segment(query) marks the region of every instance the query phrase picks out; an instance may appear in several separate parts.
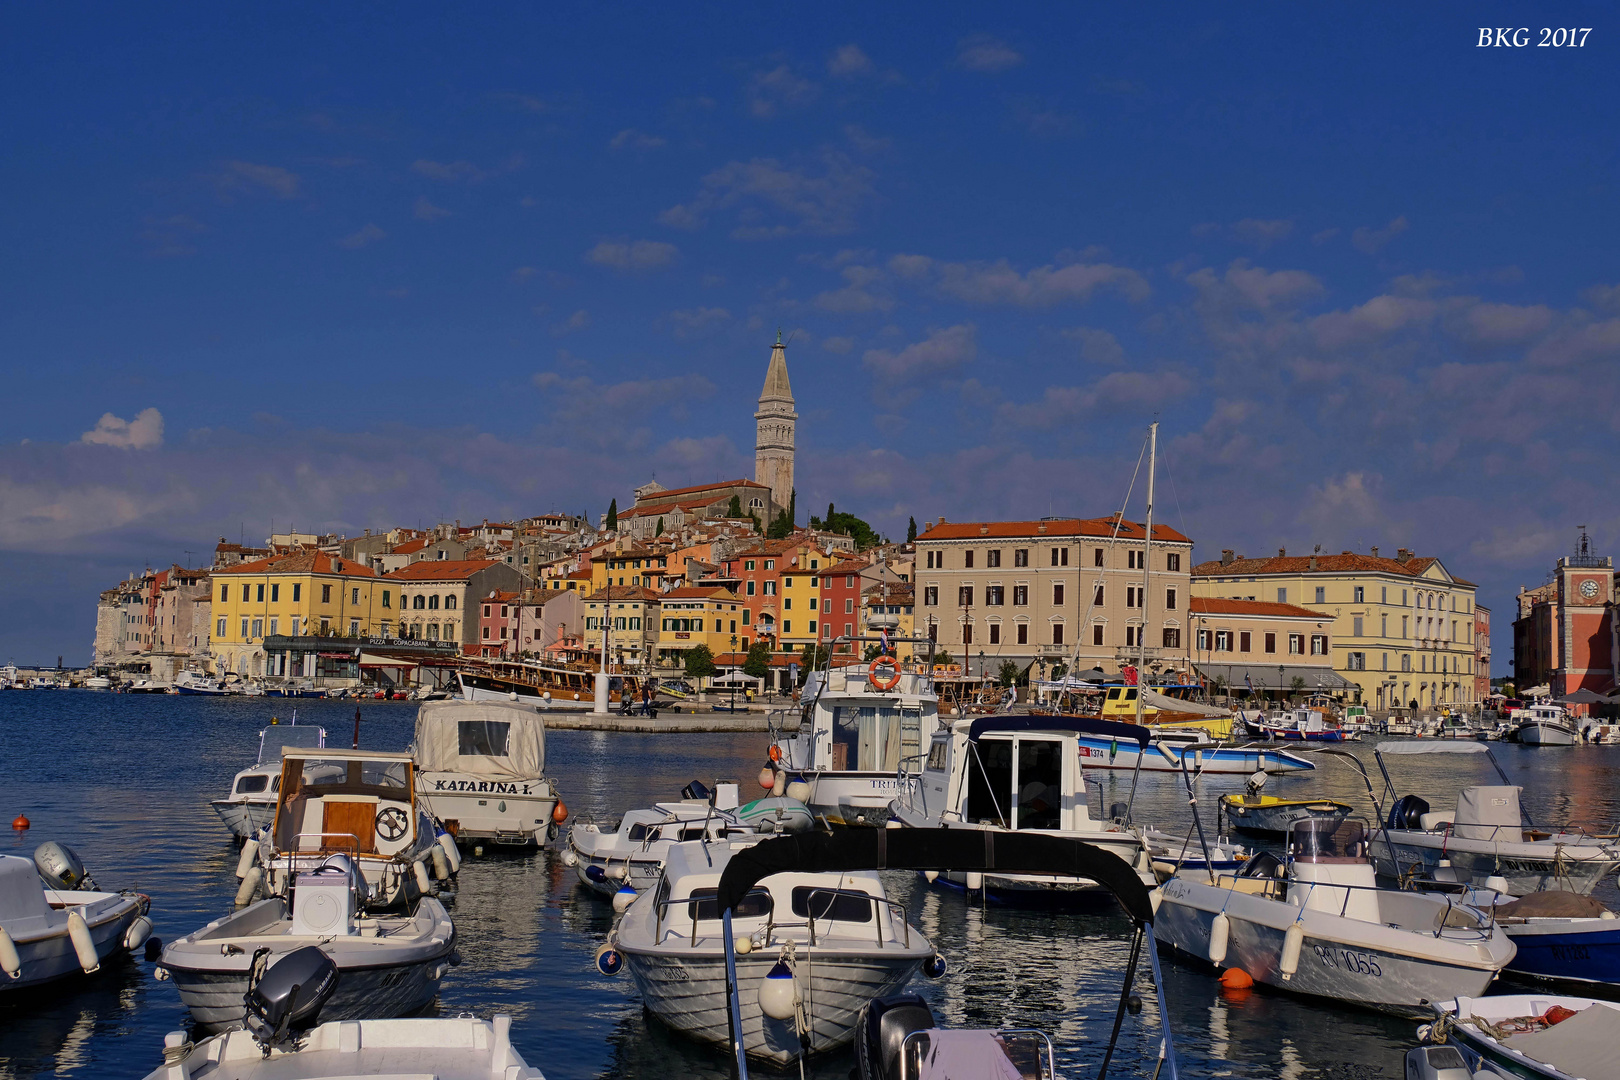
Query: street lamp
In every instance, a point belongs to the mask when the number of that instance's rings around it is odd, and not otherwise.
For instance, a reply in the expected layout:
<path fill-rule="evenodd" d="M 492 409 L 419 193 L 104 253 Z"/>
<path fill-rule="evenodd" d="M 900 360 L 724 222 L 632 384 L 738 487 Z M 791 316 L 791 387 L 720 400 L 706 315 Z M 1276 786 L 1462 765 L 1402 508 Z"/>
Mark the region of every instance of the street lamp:
<path fill-rule="evenodd" d="M 1285 665 L 1279 664 L 1278 670 L 1279 672 L 1278 697 L 1279 708 L 1281 707 L 1282 701 L 1283 682 L 1285 671 Z"/>
<path fill-rule="evenodd" d="M 731 654 L 735 665 L 738 642 L 738 637 L 734 632 L 730 637 Z M 735 698 L 736 682 L 734 679 L 731 684 L 732 688 L 731 709 L 735 713 Z M 740 668 L 734 667 L 732 675 L 735 675 Z"/>

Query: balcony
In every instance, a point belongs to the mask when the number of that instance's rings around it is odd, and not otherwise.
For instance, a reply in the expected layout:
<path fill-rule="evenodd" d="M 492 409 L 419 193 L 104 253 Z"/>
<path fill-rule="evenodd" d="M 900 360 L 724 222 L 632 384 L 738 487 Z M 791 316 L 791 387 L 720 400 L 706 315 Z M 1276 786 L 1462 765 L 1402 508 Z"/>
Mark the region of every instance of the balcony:
<path fill-rule="evenodd" d="M 1160 647 L 1121 646 L 1115 648 L 1115 659 L 1121 662 L 1134 662 L 1140 659 L 1151 661 L 1163 658 L 1165 650 Z"/>

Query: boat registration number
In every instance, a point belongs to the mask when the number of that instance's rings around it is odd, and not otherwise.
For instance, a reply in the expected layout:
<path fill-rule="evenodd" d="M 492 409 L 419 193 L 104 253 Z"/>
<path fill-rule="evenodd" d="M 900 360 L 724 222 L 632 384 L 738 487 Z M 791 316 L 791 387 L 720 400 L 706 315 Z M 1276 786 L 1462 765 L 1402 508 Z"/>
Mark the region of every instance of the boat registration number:
<path fill-rule="evenodd" d="M 683 982 L 690 981 L 690 974 L 684 967 L 675 961 L 659 959 L 654 961 L 649 965 L 659 977 L 670 981 Z"/>
<path fill-rule="evenodd" d="M 1316 945 L 1312 947 L 1324 966 L 1349 972 L 1381 977 L 1382 973 L 1375 954 Z"/>
<path fill-rule="evenodd" d="M 531 784 L 525 783 L 521 784 L 490 781 L 435 780 L 433 790 L 518 795 L 531 795 Z"/>

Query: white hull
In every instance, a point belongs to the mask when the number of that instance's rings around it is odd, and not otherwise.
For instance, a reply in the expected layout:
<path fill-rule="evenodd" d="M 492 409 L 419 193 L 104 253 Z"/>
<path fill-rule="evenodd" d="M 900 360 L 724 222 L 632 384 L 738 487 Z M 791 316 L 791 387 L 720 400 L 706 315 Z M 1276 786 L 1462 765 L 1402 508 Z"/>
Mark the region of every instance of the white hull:
<path fill-rule="evenodd" d="M 1380 876 L 1402 880 L 1415 868 L 1418 876 L 1434 878 L 1442 860 L 1448 860 L 1457 881 L 1483 888 L 1491 876 L 1500 876 L 1507 881 L 1506 892 L 1519 897 L 1537 891 L 1570 891 L 1589 895 L 1599 882 L 1620 865 L 1620 857 L 1584 837 L 1572 837 L 1562 844 L 1551 841 L 1520 843 L 1469 839 L 1450 834 L 1380 829 L 1369 834 L 1369 853 Z"/>
<path fill-rule="evenodd" d="M 271 798 L 256 800 L 241 798 L 213 800 L 211 805 L 227 827 L 237 838 L 244 841 L 254 836 L 273 822 L 275 811 L 275 801 Z"/>
<path fill-rule="evenodd" d="M 12 979 L 0 973 L 0 1000 L 9 991 L 14 993 L 55 980 L 81 974 L 83 970 L 65 924 L 35 937 L 17 933 L 15 943 L 21 964 L 18 978 Z M 70 892 L 58 893 L 46 890 L 47 901 L 55 897 L 72 898 L 69 909 L 76 909 L 84 915 L 98 958 L 104 963 L 124 951 L 124 939 L 131 923 L 142 914 L 145 904 L 134 895 L 100 894 L 104 899 L 85 904 L 78 899 L 88 894 Z"/>
<path fill-rule="evenodd" d="M 518 780 L 496 780 L 448 773 L 424 773 L 417 776 L 417 800 L 460 839 L 486 839 L 501 844 L 524 845 L 543 845 L 547 840 L 558 798 L 549 780 L 538 778 Z"/>
<path fill-rule="evenodd" d="M 1134 744 L 1124 744 L 1093 738 L 1081 738 L 1079 751 L 1083 767 L 1088 770 L 1104 769 L 1133 772 L 1140 765 L 1142 772 L 1182 772 L 1182 758 L 1186 758 L 1186 771 L 1214 775 L 1250 775 L 1257 771 L 1273 774 L 1313 770 L 1314 764 L 1306 758 L 1282 750 L 1252 746 L 1216 747 L 1183 746 L 1171 741 L 1154 741 L 1143 751 Z"/>
<path fill-rule="evenodd" d="M 448 964 L 448 948 L 444 955 L 405 964 L 371 967 L 352 967 L 339 964 L 340 978 L 338 988 L 320 1014 L 324 1020 L 382 1019 L 411 1015 L 428 1005 L 437 994 L 440 980 Z M 244 1015 L 244 996 L 248 987 L 247 972 L 207 972 L 167 966 L 182 1001 L 198 1024 L 214 1029 L 240 1025 Z M 298 945 L 316 944 L 314 939 L 299 939 Z"/>
<path fill-rule="evenodd" d="M 1518 734 L 1518 742 L 1528 745 L 1553 746 L 1573 746 L 1578 744 L 1579 737 L 1575 730 L 1567 725 L 1549 722 L 1530 722 L 1520 728 Z"/>
<path fill-rule="evenodd" d="M 915 790 L 916 779 L 903 781 L 895 774 L 856 772 L 819 772 L 806 771 L 801 774 L 789 773 L 790 780 L 802 779 L 810 785 L 811 793 L 805 801 L 814 816 L 819 820 L 824 817 L 832 824 L 845 825 L 884 826 L 890 818 L 889 807 L 891 802 Z"/>

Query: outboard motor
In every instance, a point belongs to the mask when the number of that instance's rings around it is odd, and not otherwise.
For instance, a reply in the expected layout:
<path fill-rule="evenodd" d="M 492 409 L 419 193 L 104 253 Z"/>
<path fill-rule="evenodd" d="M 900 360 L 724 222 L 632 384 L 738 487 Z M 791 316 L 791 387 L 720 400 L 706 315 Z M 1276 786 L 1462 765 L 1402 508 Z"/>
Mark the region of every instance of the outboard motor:
<path fill-rule="evenodd" d="M 261 969 L 269 950 L 256 950 L 249 989 L 244 997 L 246 1027 L 268 1056 L 270 1047 L 317 1026 L 321 1009 L 338 987 L 339 971 L 334 961 L 317 946 L 308 946 L 287 954 L 266 971 Z"/>
<path fill-rule="evenodd" d="M 1422 1046 L 1409 1051 L 1405 1058 L 1405 1080 L 1472 1080 L 1473 1074 L 1459 1049 L 1450 1045 Z"/>
<path fill-rule="evenodd" d="M 1267 851 L 1259 851 L 1249 857 L 1238 871 L 1237 876 L 1243 878 L 1275 878 L 1281 876 L 1283 865 L 1275 855 Z"/>
<path fill-rule="evenodd" d="M 65 845 L 53 841 L 42 844 L 35 850 L 33 858 L 37 871 L 51 889 L 94 891 L 98 888 L 94 881 L 88 876 L 79 857 Z"/>
<path fill-rule="evenodd" d="M 712 801 L 712 792 L 700 781 L 694 780 L 680 790 L 683 799 L 693 801 Z"/>
<path fill-rule="evenodd" d="M 862 1008 L 856 1026 L 855 1044 L 858 1080 L 895 1080 L 900 1074 L 900 1052 L 906 1037 L 912 1033 L 937 1028 L 938 1024 L 926 1002 L 916 994 L 902 994 L 874 999 Z"/>
<path fill-rule="evenodd" d="M 1246 788 L 1250 795 L 1259 797 L 1267 781 L 1267 775 L 1263 770 L 1256 772 L 1249 776 L 1246 782 Z"/>
<path fill-rule="evenodd" d="M 1426 800 L 1414 795 L 1406 795 L 1397 800 L 1390 810 L 1386 824 L 1389 829 L 1406 830 L 1418 830 L 1422 829 L 1421 818 L 1430 811 L 1430 805 Z"/>

